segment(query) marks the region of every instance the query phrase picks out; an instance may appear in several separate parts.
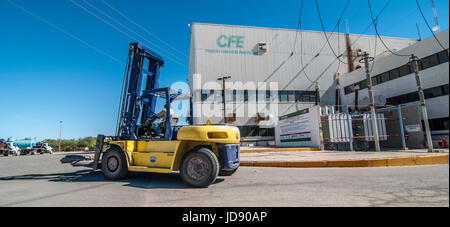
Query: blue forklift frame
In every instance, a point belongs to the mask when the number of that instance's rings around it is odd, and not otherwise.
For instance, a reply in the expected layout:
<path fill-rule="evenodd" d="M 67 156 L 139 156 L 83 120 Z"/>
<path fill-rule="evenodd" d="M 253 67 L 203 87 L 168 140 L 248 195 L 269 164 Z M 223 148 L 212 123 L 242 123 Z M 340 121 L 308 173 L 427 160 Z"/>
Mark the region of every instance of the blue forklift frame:
<path fill-rule="evenodd" d="M 124 80 L 124 89 L 121 98 L 121 103 L 116 136 L 121 139 L 128 140 L 135 140 L 139 139 L 138 130 L 148 119 L 156 115 L 155 110 L 157 97 L 166 99 L 167 111 L 166 119 L 170 119 L 171 102 L 183 94 L 180 92 L 171 90 L 170 88 L 158 88 L 160 72 L 160 68 L 164 66 L 164 61 L 162 57 L 138 43 L 131 43 L 129 47 L 129 52 L 125 77 Z M 172 126 L 170 120 L 166 120 L 165 140 L 172 140 L 174 131 Z M 193 99 L 190 95 L 190 119 L 189 123 L 193 125 Z M 147 60 L 149 65 L 144 65 Z M 145 84 L 142 83 L 145 78 L 146 80 Z M 141 88 L 144 84 L 144 89 Z"/>

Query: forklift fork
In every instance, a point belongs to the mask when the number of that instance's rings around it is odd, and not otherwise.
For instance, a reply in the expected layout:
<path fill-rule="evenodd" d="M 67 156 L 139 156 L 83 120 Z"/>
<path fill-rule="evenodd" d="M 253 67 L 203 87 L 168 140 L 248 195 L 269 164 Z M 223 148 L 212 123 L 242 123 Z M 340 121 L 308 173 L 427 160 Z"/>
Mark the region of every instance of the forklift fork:
<path fill-rule="evenodd" d="M 99 167 L 102 168 L 99 166 L 99 162 L 100 158 L 103 148 L 105 136 L 100 134 L 97 137 L 96 147 L 96 151 L 95 152 L 93 164 L 92 168 L 95 170 L 99 169 Z"/>
<path fill-rule="evenodd" d="M 59 161 L 64 164 L 69 162 L 72 166 L 77 167 L 81 166 L 84 167 L 89 167 L 95 169 L 93 170 L 101 169 L 100 160 L 101 154 L 103 150 L 104 142 L 104 141 L 106 137 L 103 135 L 99 135 L 97 136 L 96 149 L 94 155 L 92 154 L 81 154 L 67 155 Z"/>

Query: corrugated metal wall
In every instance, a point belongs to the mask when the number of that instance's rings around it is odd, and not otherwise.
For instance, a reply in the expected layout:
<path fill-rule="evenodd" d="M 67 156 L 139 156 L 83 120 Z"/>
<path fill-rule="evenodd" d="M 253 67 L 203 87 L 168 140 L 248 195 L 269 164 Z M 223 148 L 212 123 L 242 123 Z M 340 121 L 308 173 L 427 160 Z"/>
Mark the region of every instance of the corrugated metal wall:
<path fill-rule="evenodd" d="M 244 83 L 249 82 L 278 82 L 278 90 L 315 90 L 315 82 L 318 82 L 322 96 L 321 103 L 326 104 L 334 104 L 335 98 L 333 92 L 327 92 L 331 87 L 334 91 L 335 77 L 336 72 L 347 73 L 347 65 L 339 63 L 329 47 L 325 46 L 320 56 L 311 61 L 317 54 L 326 42 L 323 32 L 309 31 L 301 31 L 297 34 L 296 30 L 208 24 L 192 23 L 191 28 L 191 42 L 189 72 L 189 80 L 192 90 L 192 79 L 194 74 L 201 74 L 201 85 L 211 81 L 216 81 L 220 76 L 225 75 L 231 76 L 228 82 L 240 81 Z M 279 103 L 278 114 L 282 115 L 311 106 L 314 103 Z M 370 53 L 374 53 L 375 36 L 362 36 L 354 46 L 353 49 L 362 49 Z M 394 49 L 401 49 L 415 43 L 415 40 L 395 38 L 383 38 L 387 45 Z M 344 53 L 345 49 L 345 34 L 334 34 L 330 41 L 336 52 Z M 255 54 L 259 42 L 267 42 L 268 52 L 261 54 Z M 237 125 L 250 124 L 255 124 L 251 117 L 238 121 Z M 384 52 L 384 48 L 377 42 L 377 55 Z M 200 101 L 200 93 L 195 93 L 195 101 Z M 202 117 L 195 123 L 204 123 L 207 119 Z M 356 40 L 360 35 L 350 35 L 352 41 Z M 227 41 L 231 36 L 239 37 L 235 39 L 232 38 L 229 47 Z M 212 119 L 213 123 L 220 123 L 220 118 Z M 303 72 L 302 60 L 304 65 L 310 64 Z M 345 54 L 341 61 L 347 62 Z M 295 38 L 298 37 L 294 49 Z M 216 100 L 220 104 L 222 100 Z"/>

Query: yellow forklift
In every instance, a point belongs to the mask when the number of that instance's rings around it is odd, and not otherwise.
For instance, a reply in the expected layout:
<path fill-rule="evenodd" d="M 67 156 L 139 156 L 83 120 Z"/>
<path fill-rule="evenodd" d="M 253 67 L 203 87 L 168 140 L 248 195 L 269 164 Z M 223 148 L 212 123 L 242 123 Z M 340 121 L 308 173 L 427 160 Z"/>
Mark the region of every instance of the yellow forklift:
<path fill-rule="evenodd" d="M 74 166 L 85 166 L 93 168 L 94 170 L 101 169 L 106 179 L 117 180 L 122 179 L 128 176 L 130 172 L 171 173 L 179 170 L 182 181 L 193 187 L 207 187 L 216 180 L 217 176 L 230 176 L 238 169 L 240 153 L 240 133 L 237 127 L 229 125 L 193 125 L 192 96 L 166 88 L 158 88 L 159 73 L 165 62 L 161 57 L 137 43 L 130 43 L 126 73 L 124 77 L 124 88 L 121 98 L 120 113 L 117 126 L 117 131 L 115 136 L 98 135 L 95 155 L 69 155 L 61 159 L 61 163 L 70 163 Z M 180 126 L 173 125 L 173 112 L 170 107 L 172 102 L 177 98 L 189 99 L 190 107 L 189 121 L 190 125 Z M 157 99 L 165 100 L 165 109 L 157 115 L 155 111 Z M 105 150 L 106 140 L 109 148 Z M 159 119 L 163 113 L 163 119 Z"/>

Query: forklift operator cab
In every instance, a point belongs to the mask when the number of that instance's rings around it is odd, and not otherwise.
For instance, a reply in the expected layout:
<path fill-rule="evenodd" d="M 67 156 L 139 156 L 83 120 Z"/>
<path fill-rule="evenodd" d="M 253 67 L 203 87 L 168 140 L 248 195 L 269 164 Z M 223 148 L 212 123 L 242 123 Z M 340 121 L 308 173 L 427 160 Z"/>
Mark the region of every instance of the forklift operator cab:
<path fill-rule="evenodd" d="M 240 133 L 238 128 L 230 125 L 193 125 L 193 110 L 192 106 L 193 100 L 192 96 L 167 88 L 158 88 L 159 72 L 164 63 L 161 57 L 137 43 L 130 43 L 127 68 L 124 80 L 124 88 L 121 98 L 121 103 L 116 135 L 112 137 L 98 136 L 96 151 L 92 167 L 96 169 L 101 168 L 105 177 L 113 180 L 125 178 L 129 172 L 145 172 L 168 173 L 179 171 L 182 180 L 187 184 L 194 187 L 206 187 L 215 181 L 217 176 L 230 176 L 238 169 L 240 152 Z M 189 100 L 190 105 L 189 118 L 189 126 L 177 126 L 178 117 L 171 108 L 171 103 L 177 99 Z M 157 98 L 164 100 L 165 109 L 157 114 L 155 112 Z M 103 145 L 105 138 L 110 140 L 108 149 L 104 152 Z M 161 122 L 157 123 L 158 118 Z"/>
<path fill-rule="evenodd" d="M 166 112 L 167 106 L 165 103 L 164 107 L 165 108 L 158 113 L 158 114 L 151 118 L 147 119 L 143 125 L 142 124 L 143 131 L 144 133 L 140 135 L 144 137 L 147 136 L 160 137 L 164 137 L 165 130 L 166 126 Z M 172 110 L 174 109 L 170 109 L 170 125 L 174 127 L 177 126 L 179 120 L 179 116 Z"/>

